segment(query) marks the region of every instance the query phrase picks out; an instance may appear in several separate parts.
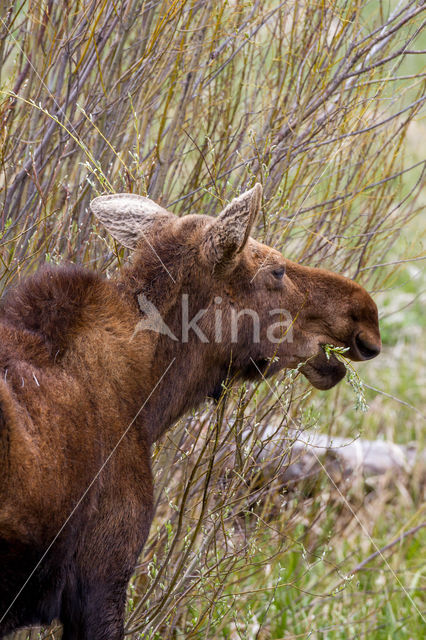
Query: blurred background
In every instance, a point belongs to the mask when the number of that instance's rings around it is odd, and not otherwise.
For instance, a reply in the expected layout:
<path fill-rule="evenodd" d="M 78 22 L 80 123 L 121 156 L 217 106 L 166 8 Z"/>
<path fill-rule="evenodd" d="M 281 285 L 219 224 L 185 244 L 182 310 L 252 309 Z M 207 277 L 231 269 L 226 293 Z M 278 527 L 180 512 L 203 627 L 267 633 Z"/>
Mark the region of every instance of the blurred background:
<path fill-rule="evenodd" d="M 218 406 L 207 403 L 169 432 L 153 451 L 157 512 L 148 543 L 129 589 L 127 634 L 131 639 L 207 638 L 243 639 L 343 638 L 404 639 L 425 638 L 424 544 L 425 540 L 424 465 L 425 365 L 424 274 L 426 12 L 423 0 L 323 0 L 319 1 L 101 0 L 5 0 L 0 17 L 0 285 L 2 293 L 44 263 L 78 262 L 111 276 L 128 254 L 98 227 L 87 205 L 98 194 L 124 191 L 147 195 L 178 215 L 197 212 L 216 215 L 230 199 L 259 180 L 264 185 L 264 203 L 255 236 L 301 264 L 330 268 L 358 281 L 374 296 L 380 311 L 383 353 L 371 363 L 360 364 L 331 392 L 315 392 L 296 371 L 285 371 L 270 382 L 226 389 Z M 338 450 L 363 440 L 399 444 L 400 463 L 378 471 L 343 463 Z M 15 634 L 14 638 L 61 638 L 59 626 Z M 312 434 L 326 436 L 336 444 L 307 446 Z"/>

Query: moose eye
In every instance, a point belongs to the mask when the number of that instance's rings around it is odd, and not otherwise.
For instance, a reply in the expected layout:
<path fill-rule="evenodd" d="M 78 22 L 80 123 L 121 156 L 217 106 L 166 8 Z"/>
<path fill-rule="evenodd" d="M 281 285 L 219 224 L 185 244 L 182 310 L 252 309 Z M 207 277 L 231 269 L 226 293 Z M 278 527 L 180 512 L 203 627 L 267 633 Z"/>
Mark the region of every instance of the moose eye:
<path fill-rule="evenodd" d="M 275 278 L 281 281 L 285 273 L 285 267 L 280 267 L 273 270 L 272 273 Z"/>

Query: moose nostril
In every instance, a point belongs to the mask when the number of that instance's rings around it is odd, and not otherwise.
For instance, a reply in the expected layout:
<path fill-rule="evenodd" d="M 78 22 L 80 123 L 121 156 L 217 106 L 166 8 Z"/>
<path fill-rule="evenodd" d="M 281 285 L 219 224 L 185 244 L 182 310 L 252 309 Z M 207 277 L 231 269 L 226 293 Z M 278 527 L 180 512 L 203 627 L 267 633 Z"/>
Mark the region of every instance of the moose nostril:
<path fill-rule="evenodd" d="M 364 359 L 371 359 L 377 356 L 380 352 L 380 347 L 369 342 L 363 339 L 359 333 L 355 339 L 356 345 L 359 352 Z"/>

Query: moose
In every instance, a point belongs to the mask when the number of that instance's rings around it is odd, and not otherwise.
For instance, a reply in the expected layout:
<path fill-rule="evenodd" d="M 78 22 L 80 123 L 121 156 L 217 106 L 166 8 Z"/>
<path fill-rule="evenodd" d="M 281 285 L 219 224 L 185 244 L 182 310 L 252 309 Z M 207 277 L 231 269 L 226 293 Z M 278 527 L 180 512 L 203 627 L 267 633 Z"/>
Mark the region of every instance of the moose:
<path fill-rule="evenodd" d="M 110 279 L 76 265 L 45 266 L 6 293 L 0 308 L 0 638 L 20 627 L 50 623 L 55 618 L 63 624 L 63 640 L 118 640 L 123 638 L 126 588 L 150 529 L 153 512 L 153 484 L 150 466 L 150 446 L 181 416 L 208 398 L 220 396 L 222 382 L 228 379 L 258 379 L 286 368 L 298 368 L 316 389 L 330 389 L 345 376 L 345 366 L 323 346 L 329 344 L 347 348 L 346 355 L 356 362 L 375 358 L 381 349 L 377 307 L 368 293 L 353 280 L 320 268 L 310 268 L 287 260 L 278 251 L 251 238 L 250 233 L 261 208 L 262 186 L 258 184 L 230 202 L 216 218 L 199 213 L 177 217 L 148 198 L 132 194 L 104 195 L 93 200 L 90 209 L 114 239 L 131 250 L 131 261 L 120 269 L 117 277 Z M 155 331 L 147 321 L 147 303 L 156 310 L 167 330 Z M 292 323 L 277 322 L 276 309 L 285 310 Z M 183 333 L 182 298 L 191 321 Z M 220 333 L 216 321 L 218 308 L 222 311 Z M 237 314 L 238 332 L 232 330 L 231 321 Z M 253 332 L 254 312 L 258 320 L 257 333 Z"/>

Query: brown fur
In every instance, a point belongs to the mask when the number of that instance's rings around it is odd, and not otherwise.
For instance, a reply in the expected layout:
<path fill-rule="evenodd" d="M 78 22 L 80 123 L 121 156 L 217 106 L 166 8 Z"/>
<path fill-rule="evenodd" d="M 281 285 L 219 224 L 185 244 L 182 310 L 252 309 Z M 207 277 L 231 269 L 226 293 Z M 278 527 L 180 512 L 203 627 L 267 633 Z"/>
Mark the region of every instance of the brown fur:
<path fill-rule="evenodd" d="M 126 238 L 137 244 L 132 263 L 123 269 L 115 282 L 75 266 L 43 269 L 10 292 L 3 303 L 0 320 L 0 637 L 20 626 L 50 622 L 54 617 L 62 620 L 65 640 L 121 640 L 126 587 L 149 531 L 152 515 L 152 482 L 150 468 L 150 445 L 184 413 L 220 390 L 222 381 L 230 374 L 249 378 L 306 362 L 301 369 L 318 388 L 329 388 L 338 382 L 345 371 L 335 358 L 327 359 L 320 345 L 327 343 L 349 347 L 348 355 L 355 361 L 372 357 L 381 349 L 376 306 L 364 289 L 340 275 L 287 262 L 278 252 L 247 237 L 261 202 L 259 187 L 241 200 L 245 222 L 237 234 L 227 234 L 227 226 L 234 227 L 240 206 L 230 206 L 218 220 L 193 214 L 179 219 L 161 210 L 159 225 L 154 215 L 144 226 L 143 235 L 133 234 L 127 217 Z M 198 325 L 209 340 L 205 344 L 191 331 L 186 342 L 137 328 L 142 316 L 136 299 L 142 292 L 157 308 L 176 337 L 182 332 L 181 295 L 187 293 L 190 319 L 201 309 L 207 309 Z M 286 308 L 294 318 L 293 343 L 270 344 L 267 337 L 271 309 Z M 231 341 L 231 310 L 255 309 L 260 317 L 260 342 L 253 343 L 251 317 L 241 316 L 237 342 Z M 220 307 L 223 319 L 222 341 L 215 341 L 215 314 Z M 273 274 L 285 264 L 287 271 L 282 279 Z M 111 228 L 121 228 L 116 219 Z M 26 586 L 20 590 L 37 565 Z"/>

